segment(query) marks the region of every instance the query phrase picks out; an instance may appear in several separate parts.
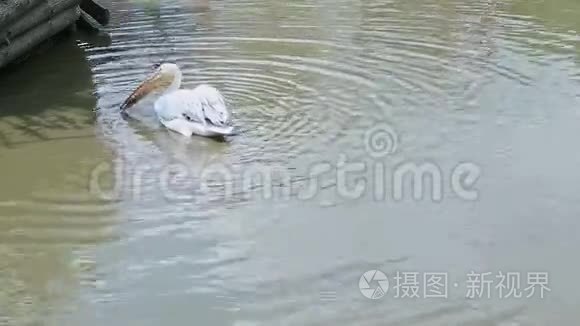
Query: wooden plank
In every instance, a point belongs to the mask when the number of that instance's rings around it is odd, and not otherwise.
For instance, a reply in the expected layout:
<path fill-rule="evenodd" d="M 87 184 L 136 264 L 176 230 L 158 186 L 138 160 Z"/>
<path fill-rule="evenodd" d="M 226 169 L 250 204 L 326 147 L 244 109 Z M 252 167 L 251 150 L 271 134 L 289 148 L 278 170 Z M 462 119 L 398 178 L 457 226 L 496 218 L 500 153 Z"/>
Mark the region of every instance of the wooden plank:
<path fill-rule="evenodd" d="M 110 18 L 110 14 L 109 10 L 104 7 L 99 3 L 95 0 L 82 0 L 80 3 L 80 8 L 89 15 L 101 25 L 104 26 L 108 25 Z"/>
<path fill-rule="evenodd" d="M 0 31 L 0 45 L 8 44 L 15 38 L 42 22 L 46 21 L 55 14 L 79 4 L 80 0 L 46 0 L 46 1 L 31 9 L 31 11 L 2 31 Z"/>
<path fill-rule="evenodd" d="M 104 29 L 104 26 L 103 26 L 90 15 L 83 10 L 81 8 L 81 15 L 78 21 L 77 20 L 77 25 L 82 28 L 89 31 L 96 32 L 100 31 Z"/>
<path fill-rule="evenodd" d="M 19 19 L 31 9 L 46 0 L 0 0 L 0 31 L 4 30 L 9 24 Z"/>
<path fill-rule="evenodd" d="M 4 46 L 0 48 L 0 67 L 4 66 L 32 49 L 44 41 L 52 37 L 58 33 L 64 30 L 78 19 L 80 15 L 80 10 L 78 6 L 76 6 L 57 14 L 52 18 L 47 21 L 40 24 L 13 40 L 9 46 Z"/>

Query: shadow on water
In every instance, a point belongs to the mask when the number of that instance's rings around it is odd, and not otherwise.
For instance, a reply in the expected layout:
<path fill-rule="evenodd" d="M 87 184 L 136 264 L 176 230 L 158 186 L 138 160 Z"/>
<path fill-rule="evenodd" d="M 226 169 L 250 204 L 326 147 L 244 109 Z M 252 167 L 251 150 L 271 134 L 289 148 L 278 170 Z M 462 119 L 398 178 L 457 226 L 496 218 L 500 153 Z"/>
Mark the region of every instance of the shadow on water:
<path fill-rule="evenodd" d="M 87 184 L 91 171 L 97 163 L 111 160 L 106 151 L 95 138 L 93 110 L 96 102 L 91 70 L 82 47 L 76 44 L 77 35 L 60 40 L 53 46 L 17 65 L 0 71 L 0 178 L 5 186 L 0 188 L 0 324 L 36 325 L 47 324 L 64 310 L 75 309 L 81 287 L 95 281 L 87 277 L 93 269 L 94 261 L 85 251 L 96 245 L 114 239 L 115 204 L 101 200 L 90 193 Z M 107 42 L 107 38 L 97 35 L 80 43 Z"/>
<path fill-rule="evenodd" d="M 92 124 L 94 115 L 90 108 L 94 107 L 96 102 L 90 67 L 86 59 L 84 51 L 72 38 L 59 40 L 57 44 L 39 54 L 35 55 L 19 65 L 9 67 L 0 73 L 0 144 L 5 147 L 10 147 L 22 142 L 45 141 L 54 139 L 56 133 L 83 129 Z M 102 36 L 92 36 L 87 42 L 107 42 L 107 38 Z M 61 135 L 61 137 L 72 137 L 73 135 Z"/>

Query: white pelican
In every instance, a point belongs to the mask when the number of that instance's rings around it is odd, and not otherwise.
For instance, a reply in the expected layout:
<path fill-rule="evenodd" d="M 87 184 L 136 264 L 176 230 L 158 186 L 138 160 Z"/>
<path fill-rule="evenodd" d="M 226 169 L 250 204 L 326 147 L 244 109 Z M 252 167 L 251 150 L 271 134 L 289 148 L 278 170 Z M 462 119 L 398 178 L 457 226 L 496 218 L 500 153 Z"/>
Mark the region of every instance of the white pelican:
<path fill-rule="evenodd" d="M 182 74 L 178 66 L 170 62 L 154 66 L 155 70 L 151 76 L 141 83 L 121 105 L 121 110 L 124 114 L 127 109 L 152 92 L 162 90 L 163 94 L 154 102 L 154 109 L 160 122 L 167 128 L 188 137 L 194 134 L 209 137 L 224 136 L 232 134 L 233 128 L 230 123 L 230 114 L 226 106 L 224 98 L 217 89 L 208 85 L 200 85 L 193 89 L 180 89 Z"/>

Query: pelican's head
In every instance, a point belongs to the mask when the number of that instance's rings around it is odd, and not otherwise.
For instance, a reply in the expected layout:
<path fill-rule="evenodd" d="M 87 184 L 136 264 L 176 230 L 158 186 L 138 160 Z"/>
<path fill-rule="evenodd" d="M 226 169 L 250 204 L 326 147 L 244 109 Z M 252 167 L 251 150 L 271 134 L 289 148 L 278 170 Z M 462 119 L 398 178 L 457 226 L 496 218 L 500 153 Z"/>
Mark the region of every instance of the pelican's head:
<path fill-rule="evenodd" d="M 164 63 L 160 64 L 155 64 L 153 67 L 154 70 L 149 77 L 142 82 L 121 105 L 121 110 L 124 111 L 134 105 L 140 100 L 153 92 L 160 91 L 164 91 L 168 89 L 178 89 L 181 81 L 181 72 L 178 66 L 172 63 Z"/>

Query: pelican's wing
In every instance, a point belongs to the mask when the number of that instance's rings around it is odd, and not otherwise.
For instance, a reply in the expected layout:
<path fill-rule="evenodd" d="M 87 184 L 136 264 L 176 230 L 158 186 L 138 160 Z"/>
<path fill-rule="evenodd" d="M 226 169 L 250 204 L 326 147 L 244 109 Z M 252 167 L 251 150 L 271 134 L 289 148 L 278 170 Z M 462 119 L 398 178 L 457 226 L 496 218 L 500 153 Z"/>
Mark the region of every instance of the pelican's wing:
<path fill-rule="evenodd" d="M 224 103 L 223 99 L 215 89 L 209 88 L 202 87 L 191 90 L 180 89 L 162 96 L 155 103 L 155 110 L 161 122 L 167 127 L 177 131 L 185 135 L 190 135 L 193 133 L 208 136 L 230 134 L 234 128 L 229 125 L 229 114 Z"/>
<path fill-rule="evenodd" d="M 205 124 L 211 124 L 215 126 L 225 126 L 230 124 L 230 115 L 223 97 L 218 90 L 213 87 L 206 85 L 201 85 L 192 90 L 184 89 L 177 90 L 161 97 L 158 101 L 158 106 L 162 107 L 161 113 L 156 108 L 157 113 L 163 115 L 165 119 L 183 118 L 193 121 Z"/>
<path fill-rule="evenodd" d="M 197 117 L 202 123 L 208 122 L 216 126 L 225 126 L 230 124 L 230 115 L 225 102 L 224 98 L 216 88 L 208 85 L 201 85 L 192 90 L 193 96 L 200 102 L 200 107 L 195 109 L 201 110 L 196 112 Z"/>

